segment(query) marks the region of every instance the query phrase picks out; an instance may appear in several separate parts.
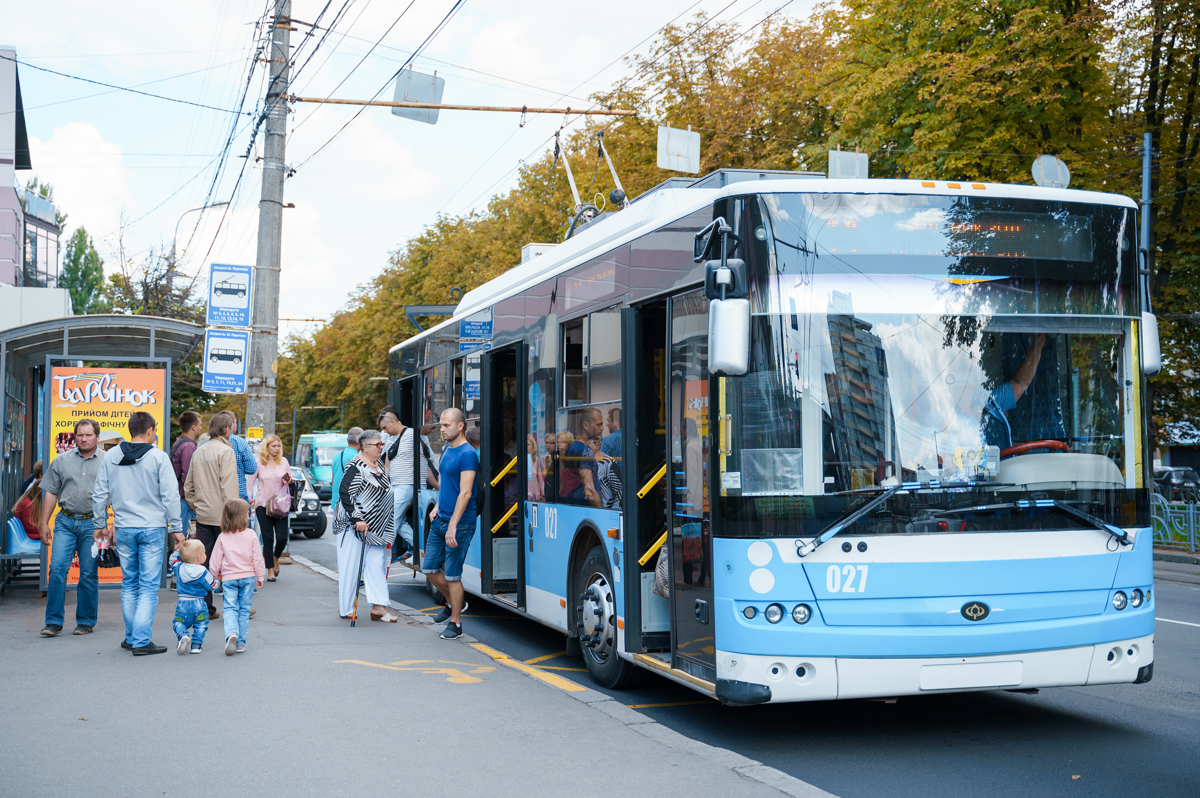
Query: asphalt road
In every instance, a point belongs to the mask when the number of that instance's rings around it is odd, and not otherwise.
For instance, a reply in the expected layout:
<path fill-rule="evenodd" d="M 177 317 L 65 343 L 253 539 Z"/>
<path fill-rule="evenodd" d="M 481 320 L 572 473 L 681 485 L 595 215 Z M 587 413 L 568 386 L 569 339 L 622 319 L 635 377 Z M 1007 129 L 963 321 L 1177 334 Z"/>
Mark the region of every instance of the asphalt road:
<path fill-rule="evenodd" d="M 862 700 L 729 708 L 652 674 L 644 687 L 622 691 L 603 691 L 688 737 L 743 754 L 844 798 L 987 795 L 1200 796 L 1200 580 L 1181 573 L 1200 569 L 1165 565 L 1156 571 L 1158 619 L 1155 640 L 1155 675 L 1151 684 L 1049 689 L 1033 695 L 992 692 L 902 698 L 892 704 Z M 596 689 L 579 657 L 566 657 L 561 634 L 495 606 L 476 601 L 464 618 L 464 631 L 485 644 L 525 661 L 541 658 L 537 665 Z M 392 579 L 391 598 L 410 607 L 436 612 L 422 579 Z M 336 570 L 332 536 L 317 540 L 293 540 L 291 551 Z"/>

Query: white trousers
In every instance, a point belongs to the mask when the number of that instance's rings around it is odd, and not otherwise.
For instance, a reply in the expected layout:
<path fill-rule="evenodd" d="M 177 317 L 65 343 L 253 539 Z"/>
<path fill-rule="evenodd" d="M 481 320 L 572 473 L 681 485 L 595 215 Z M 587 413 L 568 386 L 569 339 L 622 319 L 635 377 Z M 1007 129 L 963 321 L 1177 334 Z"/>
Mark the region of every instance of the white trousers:
<path fill-rule="evenodd" d="M 360 555 L 363 551 L 363 542 L 348 531 L 339 538 L 337 550 L 339 601 L 339 615 L 349 616 L 353 611 L 359 569 Z M 367 604 L 377 604 L 387 607 L 391 605 L 386 578 L 390 550 L 387 546 L 367 545 L 363 559 L 362 578 L 365 584 Z"/>

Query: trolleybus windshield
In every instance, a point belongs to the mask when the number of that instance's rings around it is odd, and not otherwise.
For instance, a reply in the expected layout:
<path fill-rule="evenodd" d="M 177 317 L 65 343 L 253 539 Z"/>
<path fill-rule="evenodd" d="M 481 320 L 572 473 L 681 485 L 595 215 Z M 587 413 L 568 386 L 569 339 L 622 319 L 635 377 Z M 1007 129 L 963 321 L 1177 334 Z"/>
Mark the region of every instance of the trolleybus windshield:
<path fill-rule="evenodd" d="M 866 514 L 856 525 L 858 534 L 1061 528 L 1070 518 L 1020 501 L 1031 497 L 1057 500 L 1110 523 L 1133 525 L 1147 513 L 1135 338 L 1137 314 L 1132 212 L 1124 207 L 1025 200 L 891 195 L 780 194 L 749 199 L 740 225 L 752 290 L 751 370 L 745 377 L 718 379 L 716 390 L 727 443 L 718 457 L 720 499 L 727 535 L 812 535 L 897 483 L 920 483 L 923 489 L 899 495 Z"/>

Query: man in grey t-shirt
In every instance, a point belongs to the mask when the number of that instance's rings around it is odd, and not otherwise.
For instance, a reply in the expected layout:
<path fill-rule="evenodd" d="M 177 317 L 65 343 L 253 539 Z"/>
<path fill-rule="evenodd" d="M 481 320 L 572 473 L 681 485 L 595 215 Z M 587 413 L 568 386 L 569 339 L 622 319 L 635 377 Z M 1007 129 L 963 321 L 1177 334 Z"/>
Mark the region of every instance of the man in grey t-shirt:
<path fill-rule="evenodd" d="M 44 493 L 42 516 L 38 521 L 42 543 L 50 548 L 45 627 L 40 633 L 45 637 L 57 636 L 63 630 L 66 581 L 72 559 L 77 553 L 80 565 L 80 574 L 76 594 L 76 636 L 92 633 L 98 614 L 98 573 L 96 559 L 92 554 L 93 505 L 92 498 L 94 484 L 102 461 L 97 451 L 100 427 L 94 419 L 80 419 L 75 426 L 76 447 L 55 456 L 40 485 Z M 52 533 L 48 524 L 57 504 L 59 511 Z"/>

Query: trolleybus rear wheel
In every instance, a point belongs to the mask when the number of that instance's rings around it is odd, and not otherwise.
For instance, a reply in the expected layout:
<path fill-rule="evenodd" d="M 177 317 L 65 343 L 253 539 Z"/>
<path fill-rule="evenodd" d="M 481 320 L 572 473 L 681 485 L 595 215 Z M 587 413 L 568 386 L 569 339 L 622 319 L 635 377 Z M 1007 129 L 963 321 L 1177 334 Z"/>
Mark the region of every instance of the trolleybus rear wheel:
<path fill-rule="evenodd" d="M 612 689 L 620 689 L 630 685 L 640 673 L 639 669 L 617 655 L 617 624 L 615 592 L 605 551 L 602 547 L 594 547 L 584 560 L 575 582 L 580 589 L 574 614 L 575 626 L 582 649 L 582 655 L 589 674 L 598 685 Z"/>

